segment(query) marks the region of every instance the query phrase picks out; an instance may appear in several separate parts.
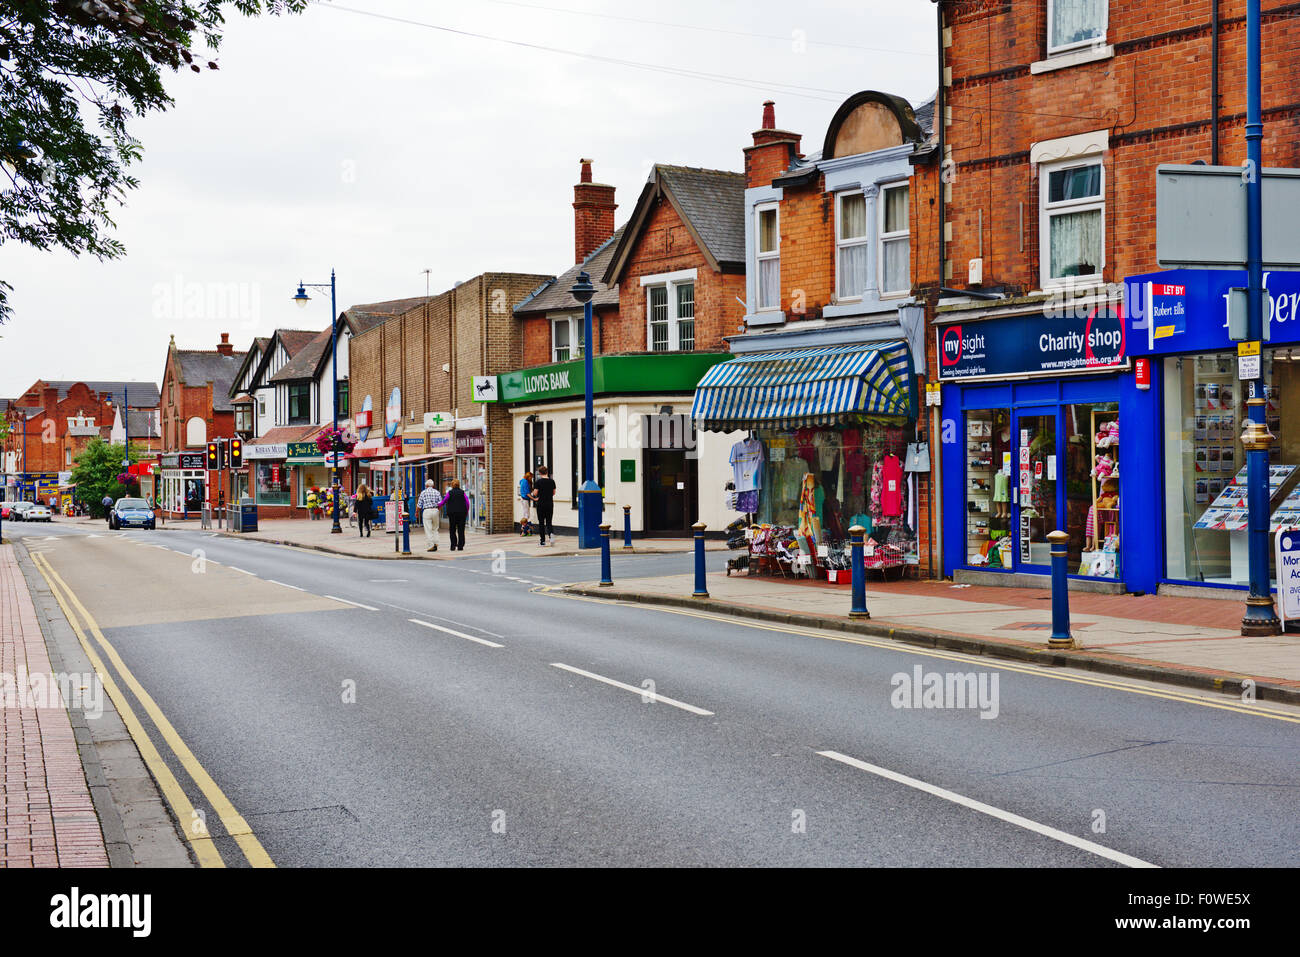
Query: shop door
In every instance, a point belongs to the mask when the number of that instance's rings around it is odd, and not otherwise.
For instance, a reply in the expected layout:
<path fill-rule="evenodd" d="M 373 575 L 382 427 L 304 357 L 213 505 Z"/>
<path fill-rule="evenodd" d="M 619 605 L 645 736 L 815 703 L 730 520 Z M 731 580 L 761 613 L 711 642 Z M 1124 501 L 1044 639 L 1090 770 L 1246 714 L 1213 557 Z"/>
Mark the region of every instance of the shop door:
<path fill-rule="evenodd" d="M 1027 407 L 1015 410 L 1012 425 L 1012 436 L 1015 446 L 1012 462 L 1012 473 L 1015 568 L 1018 572 L 1050 573 L 1050 548 L 1047 535 L 1057 528 L 1057 409 L 1053 407 L 1039 408 Z"/>
<path fill-rule="evenodd" d="M 698 494 L 695 461 L 684 450 L 646 449 L 644 453 L 644 499 L 645 533 L 649 535 L 663 535 L 682 536 L 691 534 L 690 528 L 698 519 Z"/>
<path fill-rule="evenodd" d="M 485 459 L 477 456 L 463 456 L 457 458 L 458 477 L 469 501 L 470 510 L 467 520 L 467 528 L 478 529 L 484 528 L 486 517 L 486 474 Z"/>

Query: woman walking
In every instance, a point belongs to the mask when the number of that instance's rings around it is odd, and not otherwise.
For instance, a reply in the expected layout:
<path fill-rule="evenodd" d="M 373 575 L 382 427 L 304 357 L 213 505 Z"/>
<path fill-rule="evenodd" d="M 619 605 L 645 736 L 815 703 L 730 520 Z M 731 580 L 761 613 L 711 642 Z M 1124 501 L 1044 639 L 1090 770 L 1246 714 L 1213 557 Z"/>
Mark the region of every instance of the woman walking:
<path fill-rule="evenodd" d="M 363 480 L 357 490 L 356 499 L 356 512 L 358 520 L 359 537 L 370 537 L 371 531 L 372 503 L 373 493 Z"/>
<path fill-rule="evenodd" d="M 522 504 L 522 517 L 520 523 L 520 536 L 527 536 L 531 534 L 530 519 L 530 510 L 532 498 L 532 489 L 533 475 L 532 471 L 526 471 L 519 484 L 518 495 Z"/>
<path fill-rule="evenodd" d="M 451 543 L 451 550 L 464 550 L 465 536 L 465 526 L 469 511 L 469 501 L 458 479 L 453 479 L 447 494 L 442 503 L 443 510 L 449 521 L 449 532 Z"/>

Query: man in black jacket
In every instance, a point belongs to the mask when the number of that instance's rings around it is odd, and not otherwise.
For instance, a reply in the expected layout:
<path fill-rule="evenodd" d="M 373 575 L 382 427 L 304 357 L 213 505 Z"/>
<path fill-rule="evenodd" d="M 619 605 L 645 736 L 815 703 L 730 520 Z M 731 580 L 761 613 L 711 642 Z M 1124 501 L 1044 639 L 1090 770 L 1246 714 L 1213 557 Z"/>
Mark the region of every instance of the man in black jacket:
<path fill-rule="evenodd" d="M 554 546 L 553 513 L 554 497 L 556 490 L 556 485 L 549 475 L 549 469 L 544 466 L 538 469 L 539 476 L 534 484 L 532 495 L 536 506 L 538 522 L 539 546 L 548 546 L 547 537 L 551 538 L 549 545 Z"/>
<path fill-rule="evenodd" d="M 449 523 L 450 550 L 464 550 L 465 536 L 465 527 L 469 510 L 468 498 L 461 487 L 458 479 L 453 479 L 445 497 L 440 504 Z"/>

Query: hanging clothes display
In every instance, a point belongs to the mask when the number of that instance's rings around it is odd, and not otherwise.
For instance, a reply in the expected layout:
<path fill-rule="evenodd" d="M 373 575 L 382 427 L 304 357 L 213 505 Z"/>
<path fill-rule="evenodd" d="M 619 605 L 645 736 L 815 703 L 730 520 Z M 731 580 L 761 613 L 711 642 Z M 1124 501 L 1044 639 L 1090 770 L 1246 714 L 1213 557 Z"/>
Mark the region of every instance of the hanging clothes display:
<path fill-rule="evenodd" d="M 798 527 L 799 533 L 808 536 L 810 543 L 819 543 L 821 536 L 821 527 L 818 515 L 817 490 L 817 481 L 815 476 L 810 473 L 805 476 L 800 497 Z"/>
<path fill-rule="evenodd" d="M 762 484 L 762 469 L 764 454 L 762 443 L 752 436 L 733 445 L 730 454 L 730 463 L 733 468 L 733 480 L 737 492 L 746 492 L 760 488 Z"/>
<path fill-rule="evenodd" d="M 899 518 L 903 512 L 903 491 L 902 486 L 903 476 L 902 463 L 896 455 L 888 455 L 883 459 L 882 468 L 881 515 L 886 518 Z"/>

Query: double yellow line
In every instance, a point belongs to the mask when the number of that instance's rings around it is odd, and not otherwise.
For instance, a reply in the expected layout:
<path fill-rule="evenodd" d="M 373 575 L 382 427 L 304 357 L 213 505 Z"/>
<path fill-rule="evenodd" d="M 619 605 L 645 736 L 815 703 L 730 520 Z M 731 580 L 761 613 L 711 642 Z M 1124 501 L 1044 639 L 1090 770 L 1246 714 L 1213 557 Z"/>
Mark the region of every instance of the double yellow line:
<path fill-rule="evenodd" d="M 1300 715 L 1236 701 L 1225 695 L 1222 702 L 1172 688 L 1146 688 L 1117 679 L 1065 672 L 1054 668 L 1003 661 L 989 657 L 977 657 L 965 653 L 923 648 L 887 638 L 860 637 L 822 632 L 812 628 L 777 624 L 666 605 L 632 603 L 625 600 L 597 598 L 564 592 L 565 584 L 532 588 L 535 593 L 572 600 L 601 604 L 634 604 L 640 608 L 760 630 L 852 644 L 962 663 L 977 662 L 987 668 L 1169 700 L 1209 708 L 1292 723 L 1300 724 Z"/>
<path fill-rule="evenodd" d="M 206 771 L 152 698 L 128 669 L 114 647 L 105 637 L 93 617 L 42 554 L 36 553 L 32 557 L 77 636 L 92 665 L 102 678 L 108 694 L 181 825 L 182 832 L 203 867 L 226 867 L 204 823 L 204 819 L 195 809 L 177 779 L 160 754 L 131 705 L 105 665 L 72 609 L 76 609 L 88 630 L 154 724 L 163 739 L 207 800 L 252 867 L 275 867 L 273 862 L 246 822 Z"/>

